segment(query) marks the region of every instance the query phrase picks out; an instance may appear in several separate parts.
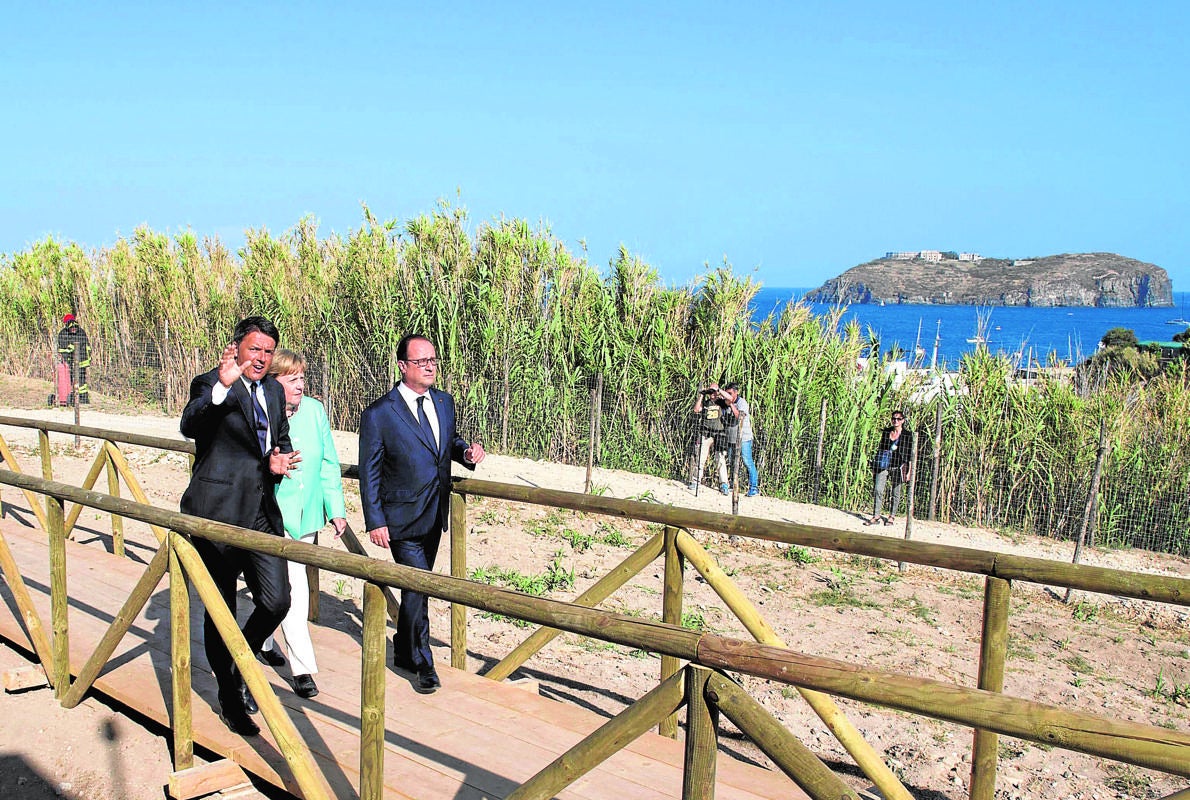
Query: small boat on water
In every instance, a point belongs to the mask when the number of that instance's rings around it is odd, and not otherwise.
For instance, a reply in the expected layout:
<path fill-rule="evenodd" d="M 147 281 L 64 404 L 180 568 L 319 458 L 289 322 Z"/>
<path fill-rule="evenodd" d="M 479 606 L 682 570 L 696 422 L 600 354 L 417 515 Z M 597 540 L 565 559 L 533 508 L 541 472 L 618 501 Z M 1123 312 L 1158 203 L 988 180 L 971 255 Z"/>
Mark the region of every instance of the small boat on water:
<path fill-rule="evenodd" d="M 1165 324 L 1172 325 L 1177 325 L 1185 327 L 1190 327 L 1190 320 L 1186 320 L 1185 302 L 1183 299 L 1181 315 L 1175 319 L 1167 320 Z"/>
<path fill-rule="evenodd" d="M 969 337 L 965 340 L 969 343 L 978 344 L 986 344 L 986 338 L 978 334 L 972 337 Z"/>

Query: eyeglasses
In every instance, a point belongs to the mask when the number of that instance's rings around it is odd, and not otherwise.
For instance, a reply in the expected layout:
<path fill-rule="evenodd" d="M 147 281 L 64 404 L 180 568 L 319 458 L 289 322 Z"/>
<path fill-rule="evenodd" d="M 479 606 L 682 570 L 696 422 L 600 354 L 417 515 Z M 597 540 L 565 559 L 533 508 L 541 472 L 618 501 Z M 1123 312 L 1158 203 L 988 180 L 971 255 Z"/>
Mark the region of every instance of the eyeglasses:
<path fill-rule="evenodd" d="M 905 418 L 902 416 L 893 416 L 891 421 L 904 421 Z"/>
<path fill-rule="evenodd" d="M 428 357 L 430 358 L 410 359 L 405 359 L 405 363 L 421 368 L 428 366 L 432 366 L 436 367 L 440 364 L 440 360 L 436 357 Z"/>

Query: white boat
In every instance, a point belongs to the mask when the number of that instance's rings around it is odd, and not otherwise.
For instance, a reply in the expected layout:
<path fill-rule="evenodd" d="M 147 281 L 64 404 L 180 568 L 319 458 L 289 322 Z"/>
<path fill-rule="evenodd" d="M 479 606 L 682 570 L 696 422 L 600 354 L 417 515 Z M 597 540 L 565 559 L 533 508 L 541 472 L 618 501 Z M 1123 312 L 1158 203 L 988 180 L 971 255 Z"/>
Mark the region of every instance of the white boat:
<path fill-rule="evenodd" d="M 1181 314 L 1180 316 L 1174 319 L 1165 321 L 1167 325 L 1177 325 L 1185 327 L 1190 327 L 1190 321 L 1185 318 L 1186 312 L 1184 298 L 1183 300 Z"/>

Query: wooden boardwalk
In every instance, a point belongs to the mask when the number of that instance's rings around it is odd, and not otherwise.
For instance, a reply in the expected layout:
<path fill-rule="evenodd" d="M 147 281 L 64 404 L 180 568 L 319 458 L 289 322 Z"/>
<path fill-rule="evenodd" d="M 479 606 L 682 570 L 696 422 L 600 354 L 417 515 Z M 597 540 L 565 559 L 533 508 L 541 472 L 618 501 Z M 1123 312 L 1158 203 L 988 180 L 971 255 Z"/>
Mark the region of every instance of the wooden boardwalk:
<path fill-rule="evenodd" d="M 385 795 L 397 798 L 501 798 L 607 720 L 594 712 L 548 699 L 528 690 L 438 665 L 444 688 L 429 697 L 415 692 L 408 680 L 389 668 L 386 692 Z M 359 776 L 360 648 L 358 629 L 349 632 L 313 625 L 312 632 L 319 661 L 319 696 L 307 701 L 295 696 L 287 681 L 270 668 L 264 669 L 338 798 L 357 797 Z M 96 682 L 94 689 L 169 727 L 170 682 L 168 575 L 161 583 Z M 143 572 L 145 564 L 109 555 L 99 544 L 67 543 L 70 667 L 77 674 Z M 558 795 L 567 799 L 681 797 L 683 745 L 649 732 Z M 217 718 L 214 685 L 202 647 L 202 606 L 192 589 L 193 685 L 198 698 L 193 705 L 194 742 L 240 764 L 247 772 L 299 794 L 282 757 L 262 720 L 262 735 L 245 740 L 231 733 Z M 784 775 L 719 754 L 716 797 L 737 800 L 807 797 Z M 50 619 L 48 546 L 43 532 L 7 520 L 0 524 L 47 630 Z M 0 578 L 0 636 L 31 651 L 8 586 Z"/>

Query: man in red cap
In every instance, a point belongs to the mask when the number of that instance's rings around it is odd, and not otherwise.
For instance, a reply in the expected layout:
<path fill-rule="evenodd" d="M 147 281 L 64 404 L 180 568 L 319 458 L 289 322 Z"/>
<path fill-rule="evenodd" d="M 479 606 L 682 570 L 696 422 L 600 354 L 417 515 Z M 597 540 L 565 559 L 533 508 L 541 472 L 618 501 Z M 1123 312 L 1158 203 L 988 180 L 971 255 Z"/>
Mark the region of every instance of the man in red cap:
<path fill-rule="evenodd" d="M 70 368 L 72 385 L 76 393 L 80 404 L 89 404 L 89 390 L 86 380 L 87 369 L 90 365 L 89 348 L 87 335 L 77 321 L 74 313 L 68 313 L 63 318 L 64 326 L 57 336 L 59 356 Z"/>

